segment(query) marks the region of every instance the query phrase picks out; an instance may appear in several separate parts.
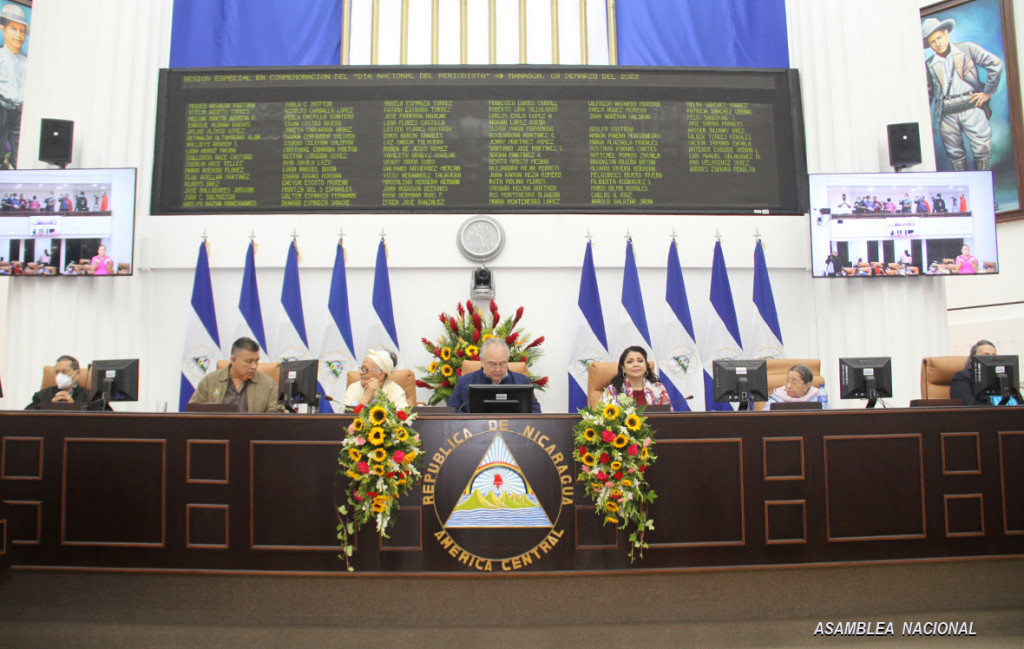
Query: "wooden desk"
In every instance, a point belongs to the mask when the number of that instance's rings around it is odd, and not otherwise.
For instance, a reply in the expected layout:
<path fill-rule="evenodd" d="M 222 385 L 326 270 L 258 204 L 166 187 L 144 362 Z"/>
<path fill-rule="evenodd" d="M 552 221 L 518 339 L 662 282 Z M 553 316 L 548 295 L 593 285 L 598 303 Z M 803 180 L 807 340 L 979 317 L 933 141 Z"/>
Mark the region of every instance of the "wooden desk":
<path fill-rule="evenodd" d="M 1020 408 L 938 408 L 808 412 L 651 415 L 650 422 L 658 433 L 658 463 L 647 473 L 659 496 L 651 511 L 655 524 L 644 561 L 629 565 L 623 538 L 601 524 L 574 479 L 578 471 L 571 458 L 573 415 L 523 415 L 493 421 L 470 416 L 428 415 L 415 422 L 425 444 L 425 481 L 405 500 L 391 538 L 381 543 L 369 527 L 359 536 L 355 563 L 360 571 L 494 572 L 600 570 L 832 563 L 1024 554 L 1024 411 Z M 335 504 L 343 499 L 344 480 L 336 480 L 338 444 L 348 419 L 338 416 L 0 412 L 0 498 L 8 505 L 8 543 L 15 567 L 56 566 L 84 568 L 237 571 L 336 572 L 345 569 L 337 556 Z M 544 506 L 552 526 L 530 530 L 444 528 L 451 500 L 499 433 Z"/>

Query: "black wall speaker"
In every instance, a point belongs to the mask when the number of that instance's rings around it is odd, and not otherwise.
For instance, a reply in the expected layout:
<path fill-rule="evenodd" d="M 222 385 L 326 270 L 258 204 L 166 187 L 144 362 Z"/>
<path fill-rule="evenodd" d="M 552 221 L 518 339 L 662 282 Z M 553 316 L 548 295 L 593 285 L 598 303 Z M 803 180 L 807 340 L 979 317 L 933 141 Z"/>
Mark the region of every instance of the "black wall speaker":
<path fill-rule="evenodd" d="M 41 123 L 39 150 L 39 161 L 64 166 L 71 162 L 72 153 L 74 122 L 69 120 L 42 118 Z"/>
<path fill-rule="evenodd" d="M 921 147 L 918 122 L 890 124 L 887 127 L 890 166 L 898 169 L 909 166 L 921 164 L 922 160 Z"/>

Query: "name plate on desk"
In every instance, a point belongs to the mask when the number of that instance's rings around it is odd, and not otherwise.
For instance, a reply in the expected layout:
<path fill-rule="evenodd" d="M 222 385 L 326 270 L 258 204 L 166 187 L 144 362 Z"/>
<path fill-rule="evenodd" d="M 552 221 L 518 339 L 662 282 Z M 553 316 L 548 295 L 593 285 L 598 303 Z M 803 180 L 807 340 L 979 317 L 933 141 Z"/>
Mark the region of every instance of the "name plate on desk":
<path fill-rule="evenodd" d="M 526 419 L 442 419 L 417 421 L 424 449 L 422 493 L 424 551 L 429 562 L 449 570 L 474 570 L 486 572 L 506 572 L 526 569 L 551 570 L 571 562 L 574 547 L 572 517 L 576 487 L 572 455 L 572 420 Z"/>

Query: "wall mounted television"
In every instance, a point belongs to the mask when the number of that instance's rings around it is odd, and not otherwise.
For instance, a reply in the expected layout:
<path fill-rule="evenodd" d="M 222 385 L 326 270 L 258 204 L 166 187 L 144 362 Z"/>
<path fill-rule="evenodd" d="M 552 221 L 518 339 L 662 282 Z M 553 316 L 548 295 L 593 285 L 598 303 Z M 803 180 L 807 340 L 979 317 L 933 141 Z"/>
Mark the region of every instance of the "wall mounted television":
<path fill-rule="evenodd" d="M 133 260 L 136 190 L 136 168 L 103 168 L 91 169 L 0 170 L 0 275 L 36 277 L 53 276 L 131 275 L 134 268 Z M 92 260 L 103 245 L 110 260 L 104 264 L 108 273 L 94 272 Z"/>
<path fill-rule="evenodd" d="M 996 216 L 991 171 L 956 172 L 811 174 L 809 178 L 812 272 L 814 277 L 885 277 L 962 274 L 993 274 L 999 271 L 996 235 Z M 957 262 L 965 245 L 969 248 L 968 254 L 977 260 L 976 272 Z"/>

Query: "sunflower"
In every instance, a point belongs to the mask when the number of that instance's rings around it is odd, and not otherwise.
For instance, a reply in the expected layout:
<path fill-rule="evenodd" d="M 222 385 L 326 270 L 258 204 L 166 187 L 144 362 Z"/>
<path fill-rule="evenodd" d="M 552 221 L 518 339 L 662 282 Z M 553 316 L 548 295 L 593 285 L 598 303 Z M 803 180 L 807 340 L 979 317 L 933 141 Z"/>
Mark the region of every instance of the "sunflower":
<path fill-rule="evenodd" d="M 492 334 L 488 333 L 482 336 L 480 341 L 482 346 L 482 343 L 489 339 L 494 337 Z"/>
<path fill-rule="evenodd" d="M 387 417 L 387 411 L 383 407 L 375 406 L 369 411 L 369 418 L 370 422 L 376 425 L 379 425 L 385 421 Z"/>
<path fill-rule="evenodd" d="M 596 491 L 598 491 L 602 489 L 604 485 L 600 483 L 595 482 L 590 484 L 591 488 L 595 490 Z"/>
<path fill-rule="evenodd" d="M 395 435 L 398 442 L 404 442 L 408 437 L 408 432 L 404 427 L 400 427 L 395 430 Z"/>
<path fill-rule="evenodd" d="M 362 459 L 362 453 L 357 449 L 353 448 L 349 448 L 348 453 L 350 458 L 352 462 L 357 462 Z"/>
<path fill-rule="evenodd" d="M 584 453 L 581 457 L 581 461 L 587 466 L 593 466 L 596 464 L 596 460 L 592 454 L 588 453 Z"/>
<path fill-rule="evenodd" d="M 616 518 L 611 516 L 607 516 L 605 520 L 606 523 L 618 524 L 620 522 Z"/>
<path fill-rule="evenodd" d="M 474 345 L 468 345 L 465 350 L 466 354 L 470 357 L 477 356 L 480 350 Z"/>
<path fill-rule="evenodd" d="M 372 511 L 375 513 L 382 513 L 386 510 L 387 506 L 387 502 L 386 498 L 378 497 L 373 499 L 372 506 Z"/>
<path fill-rule="evenodd" d="M 385 440 L 385 432 L 383 428 L 376 426 L 371 429 L 368 435 L 368 441 L 375 446 L 379 446 L 383 444 Z"/>
<path fill-rule="evenodd" d="M 361 475 L 351 470 L 346 470 L 346 474 L 350 479 L 357 480 L 361 479 L 362 477 Z"/>
<path fill-rule="evenodd" d="M 417 453 L 414 451 L 408 451 L 403 459 L 402 464 L 409 464 L 417 457 Z"/>
<path fill-rule="evenodd" d="M 444 362 L 450 360 L 452 352 L 449 347 L 444 347 L 441 351 L 441 358 Z"/>
<path fill-rule="evenodd" d="M 622 448 L 626 446 L 629 442 L 629 438 L 625 435 L 620 433 L 618 436 L 616 436 L 612 443 L 617 448 Z"/>
<path fill-rule="evenodd" d="M 615 461 L 610 464 L 610 468 L 612 471 L 616 471 L 622 468 L 622 463 L 618 461 Z"/>
<path fill-rule="evenodd" d="M 619 409 L 614 403 L 609 403 L 604 407 L 603 411 L 603 415 L 604 419 L 608 421 L 612 421 L 619 417 Z"/>
<path fill-rule="evenodd" d="M 428 372 L 432 374 L 438 371 L 438 364 L 436 361 L 432 361 L 429 367 L 428 368 Z"/>
<path fill-rule="evenodd" d="M 648 449 L 644 447 L 641 451 L 640 456 L 641 460 L 646 461 L 648 457 Z"/>
<path fill-rule="evenodd" d="M 441 366 L 441 374 L 445 377 L 450 377 L 453 373 L 453 368 L 449 365 L 446 364 Z"/>
<path fill-rule="evenodd" d="M 620 508 L 617 502 L 611 501 L 605 502 L 605 509 L 610 512 L 614 513 L 618 512 Z"/>
<path fill-rule="evenodd" d="M 587 441 L 592 442 L 597 438 L 597 432 L 592 428 L 586 428 L 583 433 L 584 436 Z"/>
<path fill-rule="evenodd" d="M 375 463 L 372 467 L 372 472 L 376 475 L 380 477 L 384 476 L 386 472 L 386 467 L 382 464 Z"/>
<path fill-rule="evenodd" d="M 632 482 L 628 479 L 624 479 L 619 483 L 624 487 L 630 487 L 632 486 Z"/>
<path fill-rule="evenodd" d="M 621 498 L 623 494 L 623 492 L 622 491 L 618 489 L 614 489 L 610 495 L 611 498 L 616 500 Z"/>
<path fill-rule="evenodd" d="M 356 418 L 352 423 L 353 431 L 358 433 L 358 432 L 362 431 L 364 427 L 364 423 L 362 419 Z"/>
<path fill-rule="evenodd" d="M 387 457 L 387 451 L 382 448 L 376 448 L 371 454 L 371 458 L 376 462 L 384 462 Z"/>
<path fill-rule="evenodd" d="M 635 414 L 630 414 L 625 421 L 625 425 L 629 430 L 634 432 L 638 431 L 641 427 L 642 423 L 641 419 Z"/>

